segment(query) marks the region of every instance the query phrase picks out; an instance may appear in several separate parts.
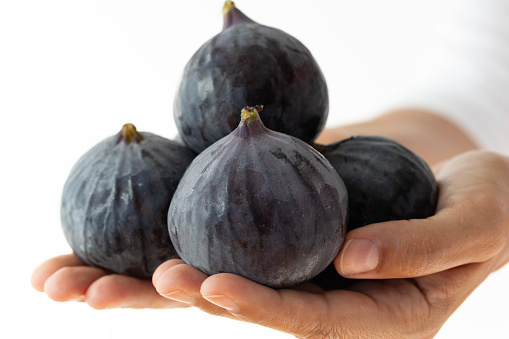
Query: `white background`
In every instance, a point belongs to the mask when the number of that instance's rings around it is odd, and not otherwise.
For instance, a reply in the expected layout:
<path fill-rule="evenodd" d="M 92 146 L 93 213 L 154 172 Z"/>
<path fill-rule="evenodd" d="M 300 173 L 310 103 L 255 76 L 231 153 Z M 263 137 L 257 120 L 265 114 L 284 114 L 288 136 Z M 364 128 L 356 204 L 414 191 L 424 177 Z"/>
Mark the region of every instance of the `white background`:
<path fill-rule="evenodd" d="M 30 287 L 31 271 L 46 258 L 71 251 L 60 229 L 59 202 L 62 186 L 74 162 L 91 147 L 101 140 L 118 132 L 124 123 L 132 121 L 141 131 L 148 131 L 171 138 L 176 134 L 172 111 L 172 101 L 184 65 L 199 46 L 221 30 L 223 0 L 139 1 L 111 0 L 91 1 L 42 1 L 0 0 L 0 29 L 1 199 L 2 233 L 0 243 L 2 310 L 0 337 L 7 338 L 36 336 L 46 338 L 185 338 L 284 338 L 288 336 L 261 327 L 210 316 L 195 310 L 118 310 L 96 311 L 81 303 L 56 303 Z M 314 1 L 238 0 L 236 5 L 255 21 L 285 30 L 306 44 L 321 66 L 329 85 L 331 110 L 328 125 L 334 125 L 368 118 L 385 111 L 388 103 L 402 91 L 417 67 L 440 0 L 404 0 Z M 506 305 L 509 301 L 509 267 L 492 275 L 459 309 L 441 331 L 438 338 L 509 338 Z"/>

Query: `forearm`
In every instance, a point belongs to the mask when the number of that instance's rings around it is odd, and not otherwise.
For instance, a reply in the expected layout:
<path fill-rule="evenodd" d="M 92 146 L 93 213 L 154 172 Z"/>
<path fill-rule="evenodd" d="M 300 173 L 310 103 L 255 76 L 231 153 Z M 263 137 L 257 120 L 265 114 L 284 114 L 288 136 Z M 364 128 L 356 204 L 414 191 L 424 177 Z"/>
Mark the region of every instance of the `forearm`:
<path fill-rule="evenodd" d="M 447 159 L 457 154 L 477 148 L 474 142 L 466 133 L 449 121 L 437 115 L 423 111 L 415 110 L 403 110 L 387 113 L 369 121 L 327 129 L 319 136 L 316 142 L 322 144 L 328 144 L 350 136 L 367 135 L 377 135 L 387 137 L 397 141 L 406 146 L 432 165 L 442 160 Z"/>

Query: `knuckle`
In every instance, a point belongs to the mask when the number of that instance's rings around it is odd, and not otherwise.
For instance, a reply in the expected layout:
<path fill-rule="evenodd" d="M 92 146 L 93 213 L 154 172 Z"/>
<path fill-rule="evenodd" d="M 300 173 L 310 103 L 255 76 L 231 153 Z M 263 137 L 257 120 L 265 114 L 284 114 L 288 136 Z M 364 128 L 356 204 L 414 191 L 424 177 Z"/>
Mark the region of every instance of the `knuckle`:
<path fill-rule="evenodd" d="M 488 260 L 494 257 L 506 246 L 509 232 L 509 222 L 507 219 L 507 207 L 505 202 L 499 201 L 494 202 L 493 199 L 479 197 L 478 210 L 482 212 L 485 217 L 479 223 L 472 225 L 474 237 L 472 237 L 472 242 L 471 246 L 474 251 L 472 252 L 478 257 L 475 261 L 480 262 Z"/>
<path fill-rule="evenodd" d="M 400 272 L 401 277 L 417 277 L 429 274 L 435 272 L 440 269 L 439 265 L 446 258 L 443 258 L 444 252 L 436 250 L 436 244 L 429 239 L 429 237 L 420 232 L 415 232 L 406 240 L 404 244 L 399 244 L 398 253 L 404 253 L 404 255 L 398 255 L 393 268 L 394 272 Z"/>

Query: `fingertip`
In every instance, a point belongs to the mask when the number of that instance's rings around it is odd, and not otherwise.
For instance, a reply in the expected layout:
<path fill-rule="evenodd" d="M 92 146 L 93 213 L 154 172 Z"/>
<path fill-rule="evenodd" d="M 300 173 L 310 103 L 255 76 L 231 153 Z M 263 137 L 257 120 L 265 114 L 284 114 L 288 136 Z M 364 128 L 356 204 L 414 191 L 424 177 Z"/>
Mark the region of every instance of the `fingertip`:
<path fill-rule="evenodd" d="M 350 277 L 360 274 L 372 272 L 379 266 L 381 255 L 379 245 L 374 241 L 368 238 L 354 238 L 347 241 L 339 254 L 334 261 L 334 265 L 337 271 L 343 276 Z"/>
<path fill-rule="evenodd" d="M 241 276 L 229 273 L 222 273 L 211 276 L 204 281 L 201 286 L 200 292 L 205 299 L 214 304 L 227 310 L 228 311 L 237 315 L 242 311 L 244 315 L 249 309 L 261 302 L 263 303 L 269 300 L 274 300 L 277 296 L 277 291 L 273 289 L 250 280 Z"/>
<path fill-rule="evenodd" d="M 158 301 L 153 296 L 159 297 L 155 292 L 154 288 L 149 279 L 141 279 L 126 275 L 120 274 L 110 274 L 96 280 L 91 284 L 86 292 L 86 302 L 93 308 L 99 310 L 117 308 L 135 308 L 158 307 Z"/>
<path fill-rule="evenodd" d="M 199 294 L 200 287 L 202 283 L 208 276 L 202 272 L 182 262 L 175 261 L 161 268 L 161 272 L 158 274 L 157 279 L 154 279 L 153 283 L 156 290 L 160 295 L 167 297 L 171 294 L 177 291 L 181 291 L 193 295 Z"/>
<path fill-rule="evenodd" d="M 44 285 L 48 277 L 48 275 L 44 274 L 40 271 L 40 266 L 33 271 L 33 272 L 31 276 L 31 281 L 30 281 L 33 288 L 39 292 L 44 292 Z"/>
<path fill-rule="evenodd" d="M 35 268 L 31 276 L 31 284 L 33 288 L 40 292 L 44 292 L 47 279 L 55 273 L 60 269 L 67 266 L 74 266 L 83 265 L 83 262 L 79 259 L 73 254 L 68 254 L 64 255 L 61 255 L 47 260 Z"/>
<path fill-rule="evenodd" d="M 72 298 L 67 297 L 67 289 L 62 287 L 60 283 L 60 278 L 57 272 L 47 278 L 44 282 L 43 286 L 42 291 L 44 291 L 49 298 L 55 301 L 63 302 L 68 300 Z"/>
<path fill-rule="evenodd" d="M 334 266 L 339 274 L 344 277 L 354 279 L 376 278 L 386 274 L 385 269 L 385 261 L 387 253 L 388 238 L 390 242 L 401 238 L 407 231 L 405 225 L 410 221 L 406 220 L 396 220 L 371 224 L 356 228 L 346 234 L 343 245 L 333 262 Z"/>
<path fill-rule="evenodd" d="M 101 310 L 111 308 L 115 308 L 120 307 L 119 303 L 114 301 L 118 299 L 119 289 L 114 275 L 108 275 L 98 279 L 91 284 L 87 290 L 85 296 L 86 301 L 88 305 L 97 310 Z"/>
<path fill-rule="evenodd" d="M 46 279 L 43 288 L 46 294 L 53 300 L 61 302 L 78 300 L 82 300 L 90 284 L 107 273 L 103 270 L 91 267 L 76 266 L 72 267 L 63 267 L 50 276 Z"/>
<path fill-rule="evenodd" d="M 456 258 L 455 254 L 461 247 L 451 247 L 449 239 L 453 228 L 447 228 L 442 215 L 437 214 L 429 218 L 423 219 L 395 220 L 367 225 L 353 230 L 347 233 L 344 244 L 334 261 L 334 265 L 341 275 L 347 278 L 360 279 L 380 279 L 411 278 L 435 273 L 456 266 L 449 258 Z"/>
<path fill-rule="evenodd" d="M 243 290 L 247 294 L 246 283 L 248 286 L 250 281 L 242 277 L 232 274 L 226 273 L 222 273 L 211 276 L 204 281 L 201 286 L 200 291 L 204 299 L 205 299 L 211 303 L 224 309 L 231 313 L 235 314 L 240 312 L 239 300 L 243 303 L 242 294 L 238 292 Z"/>
<path fill-rule="evenodd" d="M 185 263 L 180 259 L 171 259 L 164 262 L 160 265 L 157 267 L 152 276 L 152 282 L 155 286 L 162 274 L 163 274 L 169 269 L 174 266 Z"/>
<path fill-rule="evenodd" d="M 244 289 L 252 283 L 257 284 L 252 281 L 235 274 L 227 273 L 219 273 L 221 274 L 216 274 L 209 277 L 203 282 L 201 286 L 200 291 L 203 296 L 207 295 L 232 294 L 230 293 L 237 294 L 241 292 L 246 290 Z"/>

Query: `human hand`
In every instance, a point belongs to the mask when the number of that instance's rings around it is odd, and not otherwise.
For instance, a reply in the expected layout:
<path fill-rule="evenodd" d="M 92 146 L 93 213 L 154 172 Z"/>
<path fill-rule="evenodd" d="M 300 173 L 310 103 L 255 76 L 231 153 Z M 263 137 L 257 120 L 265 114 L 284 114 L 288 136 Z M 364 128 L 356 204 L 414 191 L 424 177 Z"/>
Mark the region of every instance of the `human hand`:
<path fill-rule="evenodd" d="M 73 254 L 56 256 L 48 260 L 35 269 L 32 275 L 31 282 L 34 288 L 39 291 L 44 292 L 52 299 L 56 301 L 82 301 L 87 303 L 95 309 L 118 308 L 165 308 L 186 307 L 187 305 L 160 296 L 155 290 L 150 280 L 144 280 L 117 274 L 111 274 L 101 269 L 89 266 L 84 263 Z"/>
<path fill-rule="evenodd" d="M 179 260 L 171 260 L 164 263 L 154 273 L 153 282 L 158 292 L 168 298 L 182 301 L 209 313 L 258 324 L 292 334 L 299 338 L 374 337 L 433 337 L 453 312 L 488 275 L 509 261 L 509 207 L 506 200 L 509 195 L 509 159 L 490 153 L 476 151 L 463 154 L 445 163 L 437 173 L 440 189 L 439 203 L 435 216 L 422 220 L 394 221 L 370 225 L 353 230 L 346 235 L 345 243 L 334 262 L 338 271 L 345 277 L 360 279 L 347 290 L 317 291 L 304 290 L 300 288 L 275 290 L 236 275 L 226 273 L 208 276 Z M 368 244 L 374 244 L 377 251 L 370 248 Z"/>

